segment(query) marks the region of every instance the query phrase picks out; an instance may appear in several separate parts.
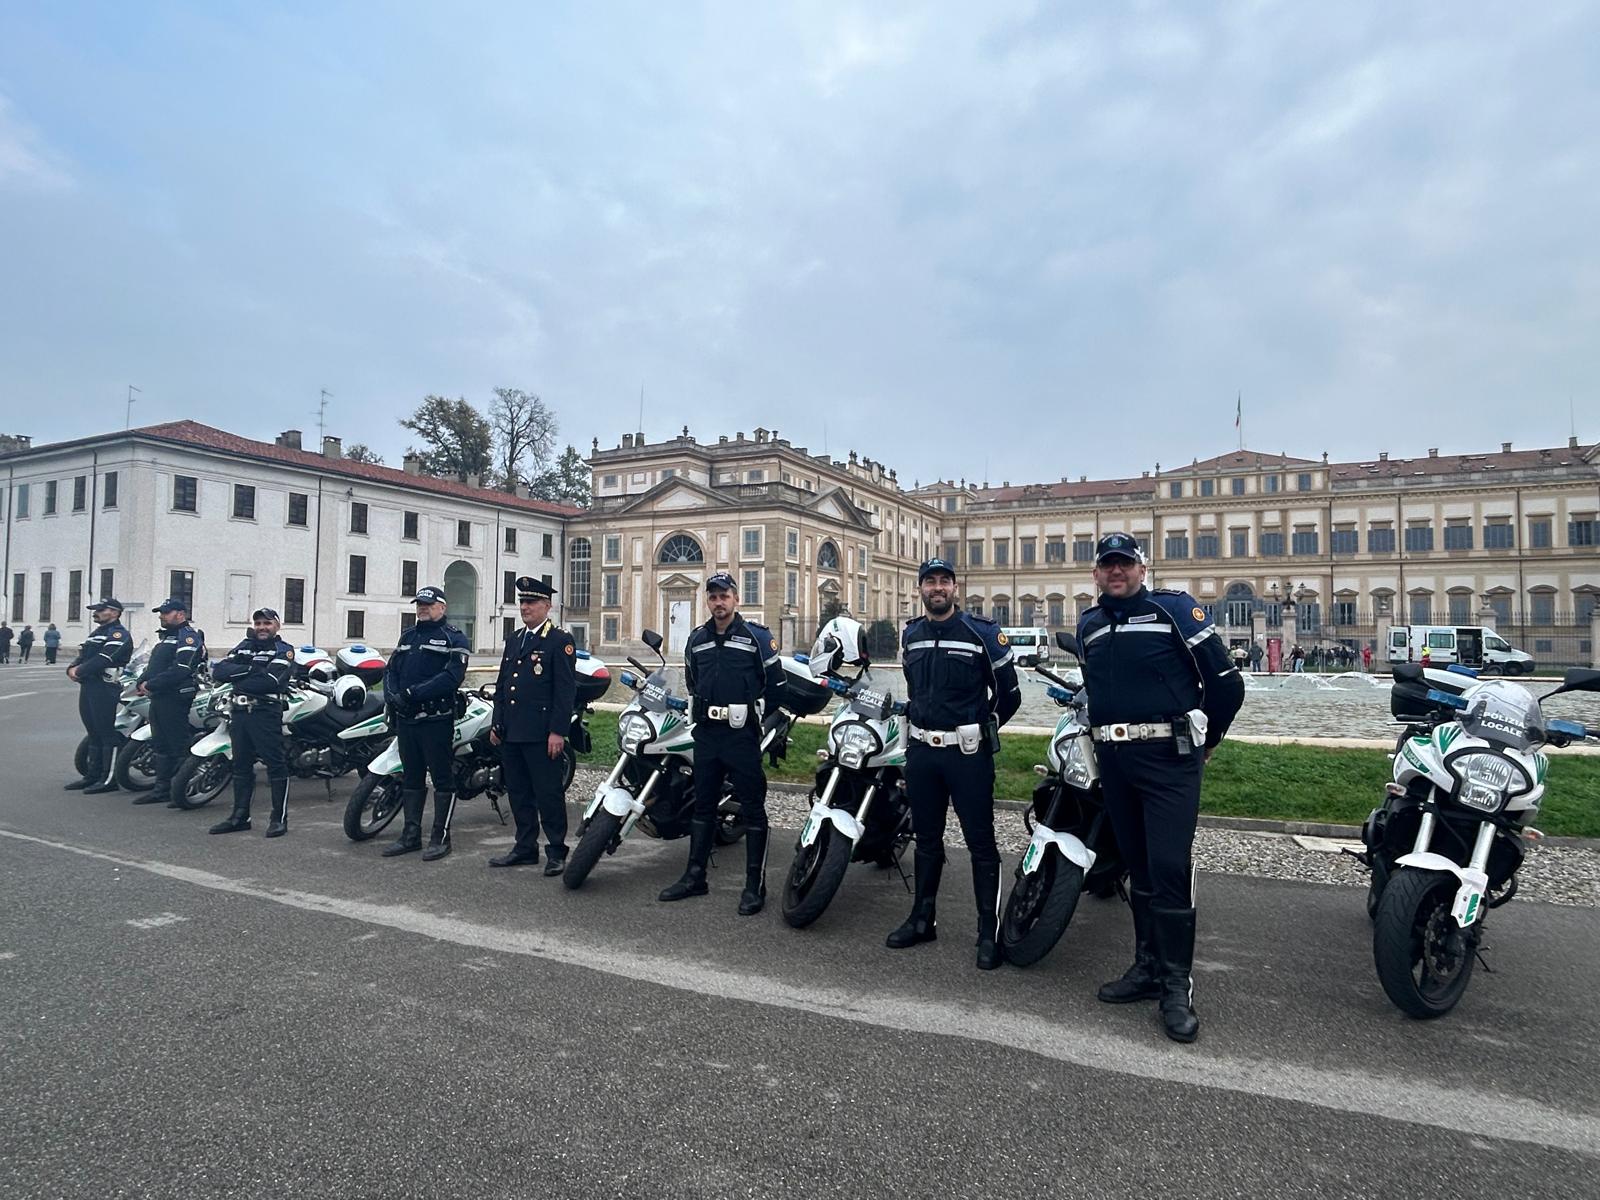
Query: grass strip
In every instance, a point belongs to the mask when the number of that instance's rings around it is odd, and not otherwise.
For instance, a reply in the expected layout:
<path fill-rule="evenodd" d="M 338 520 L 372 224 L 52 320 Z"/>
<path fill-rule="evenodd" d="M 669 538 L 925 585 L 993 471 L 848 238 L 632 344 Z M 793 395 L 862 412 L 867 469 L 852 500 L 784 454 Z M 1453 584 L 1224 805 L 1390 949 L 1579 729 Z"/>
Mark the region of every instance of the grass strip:
<path fill-rule="evenodd" d="M 1202 812 L 1212 815 L 1359 825 L 1382 800 L 1384 786 L 1392 777 L 1391 764 L 1384 751 L 1292 745 L 1275 746 L 1227 741 L 1217 750 L 1206 770 L 1202 795 Z M 1552 756 L 1546 795 L 1536 825 L 1551 836 L 1600 837 L 1600 756 L 1556 756 Z M 997 764 L 996 797 L 1022 801 L 1030 798 L 1037 781 L 1032 766 L 1045 761 L 1047 739 L 1041 735 L 1002 734 L 1003 746 Z M 817 768 L 816 753 L 824 743 L 826 727 L 806 723 L 795 728 L 787 758 L 767 776 L 775 782 L 810 784 Z M 605 769 L 617 759 L 616 713 L 598 712 L 589 717 L 594 750 L 581 761 Z"/>

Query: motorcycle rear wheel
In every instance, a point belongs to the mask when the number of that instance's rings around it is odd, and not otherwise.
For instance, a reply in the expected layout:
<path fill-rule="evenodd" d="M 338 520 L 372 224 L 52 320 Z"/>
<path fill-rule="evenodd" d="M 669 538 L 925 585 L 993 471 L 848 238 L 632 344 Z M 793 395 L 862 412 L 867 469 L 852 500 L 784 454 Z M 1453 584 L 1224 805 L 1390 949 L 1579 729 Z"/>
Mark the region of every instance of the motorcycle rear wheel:
<path fill-rule="evenodd" d="M 592 817 L 577 844 L 569 854 L 562 878 L 565 889 L 575 890 L 583 884 L 603 854 L 608 851 L 621 828 L 622 820 L 602 806 Z"/>
<path fill-rule="evenodd" d="M 1452 1011 L 1469 984 L 1476 956 L 1476 930 L 1460 930 L 1450 912 L 1459 883 L 1454 874 L 1403 867 L 1386 882 L 1374 926 L 1374 958 L 1379 980 L 1391 1001 L 1411 1018 L 1432 1019 Z"/>
<path fill-rule="evenodd" d="M 139 792 L 152 790 L 155 782 L 155 747 L 152 741 L 127 741 L 119 750 L 116 757 L 115 772 L 116 781 L 121 789 Z"/>
<path fill-rule="evenodd" d="M 1084 883 L 1084 871 L 1058 852 L 1047 849 L 1038 870 L 1028 876 L 1018 875 L 1004 910 L 1000 931 L 1006 960 L 1017 966 L 1029 966 L 1047 955 L 1064 933 L 1074 914 Z"/>
<path fill-rule="evenodd" d="M 811 847 L 797 847 L 796 854 L 785 884 L 782 914 L 784 921 L 793 928 L 805 928 L 817 920 L 830 904 L 842 882 L 852 857 L 854 844 L 831 823 L 825 823 Z"/>
<path fill-rule="evenodd" d="M 76 748 L 74 756 L 74 768 L 80 777 L 88 778 L 90 773 L 89 763 L 90 741 L 87 735 L 81 739 Z"/>
<path fill-rule="evenodd" d="M 358 842 L 370 839 L 387 827 L 402 810 L 403 786 L 399 776 L 365 773 L 347 803 L 343 816 L 343 829 L 347 837 Z"/>
<path fill-rule="evenodd" d="M 561 787 L 563 794 L 569 789 L 574 777 L 577 766 L 577 754 L 570 740 L 566 744 L 563 751 L 563 770 Z"/>
<path fill-rule="evenodd" d="M 195 809 L 208 804 L 230 785 L 232 777 L 232 764 L 229 756 L 221 754 L 201 758 L 191 754 L 187 756 L 174 773 L 170 794 L 170 799 L 182 809 Z"/>

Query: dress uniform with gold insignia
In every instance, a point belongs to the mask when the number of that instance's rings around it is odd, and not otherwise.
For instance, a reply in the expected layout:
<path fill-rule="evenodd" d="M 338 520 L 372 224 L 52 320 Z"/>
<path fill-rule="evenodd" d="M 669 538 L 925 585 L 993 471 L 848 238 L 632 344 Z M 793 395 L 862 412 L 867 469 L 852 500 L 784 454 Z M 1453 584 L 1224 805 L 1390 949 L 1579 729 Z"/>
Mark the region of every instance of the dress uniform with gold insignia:
<path fill-rule="evenodd" d="M 89 739 L 86 776 L 65 785 L 67 790 L 82 790 L 90 794 L 117 790 L 114 776 L 117 735 L 115 728 L 116 709 L 121 690 L 120 671 L 132 658 L 132 647 L 128 632 L 121 622 L 124 606 L 116 599 L 107 598 L 88 605 L 96 624 L 68 670 L 79 687 L 79 713 Z"/>
<path fill-rule="evenodd" d="M 548 852 L 544 875 L 559 875 L 566 864 L 568 820 L 563 786 L 564 746 L 574 712 L 576 692 L 576 646 L 571 634 L 549 619 L 548 610 L 555 588 L 540 580 L 525 575 L 514 581 L 524 626 L 508 636 L 499 670 L 494 703 L 493 730 L 500 743 L 503 773 L 517 831 L 516 841 L 510 853 L 491 860 L 491 866 L 506 867 L 538 863 L 538 843 L 542 824 Z"/>

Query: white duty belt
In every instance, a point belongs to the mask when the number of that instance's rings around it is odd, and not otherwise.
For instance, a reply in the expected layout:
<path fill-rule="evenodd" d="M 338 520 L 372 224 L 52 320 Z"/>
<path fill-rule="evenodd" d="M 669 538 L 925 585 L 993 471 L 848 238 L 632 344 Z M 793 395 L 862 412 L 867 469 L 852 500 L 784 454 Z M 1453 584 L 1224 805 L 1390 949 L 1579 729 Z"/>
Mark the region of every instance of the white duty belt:
<path fill-rule="evenodd" d="M 1119 723 L 1100 726 L 1092 728 L 1092 735 L 1095 741 L 1123 742 L 1170 738 L 1174 735 L 1174 725 L 1168 721 L 1163 723 Z"/>
<path fill-rule="evenodd" d="M 930 730 L 922 728 L 908 722 L 908 731 L 911 738 L 934 748 L 959 747 L 967 754 L 975 752 L 982 730 L 982 724 L 973 724 L 957 730 Z M 963 730 L 966 734 L 966 745 L 962 743 Z"/>

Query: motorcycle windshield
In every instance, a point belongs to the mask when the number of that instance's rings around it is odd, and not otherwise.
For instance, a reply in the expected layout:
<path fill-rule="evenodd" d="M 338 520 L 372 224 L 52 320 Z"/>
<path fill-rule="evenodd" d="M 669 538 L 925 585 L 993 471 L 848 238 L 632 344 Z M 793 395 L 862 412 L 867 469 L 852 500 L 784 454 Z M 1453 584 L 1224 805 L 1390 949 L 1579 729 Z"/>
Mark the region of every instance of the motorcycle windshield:
<path fill-rule="evenodd" d="M 848 708 L 851 712 L 869 720 L 883 720 L 888 714 L 894 705 L 894 696 L 888 688 L 863 689 L 852 691 Z"/>
<path fill-rule="evenodd" d="M 1525 750 L 1544 741 L 1546 733 L 1545 720 L 1537 700 L 1522 686 L 1505 681 L 1490 681 L 1473 686 L 1463 697 L 1466 706 L 1456 718 L 1467 733 L 1495 744 L 1518 750 Z"/>
<path fill-rule="evenodd" d="M 148 639 L 141 641 L 130 658 L 129 662 L 122 668 L 124 674 L 137 675 L 143 671 L 148 664 L 152 648 L 151 644 Z"/>
<path fill-rule="evenodd" d="M 669 698 L 677 696 L 680 692 L 682 687 L 679 667 L 668 667 L 656 671 L 651 674 L 638 694 L 640 704 L 645 710 L 653 712 L 662 712 L 670 709 Z"/>

